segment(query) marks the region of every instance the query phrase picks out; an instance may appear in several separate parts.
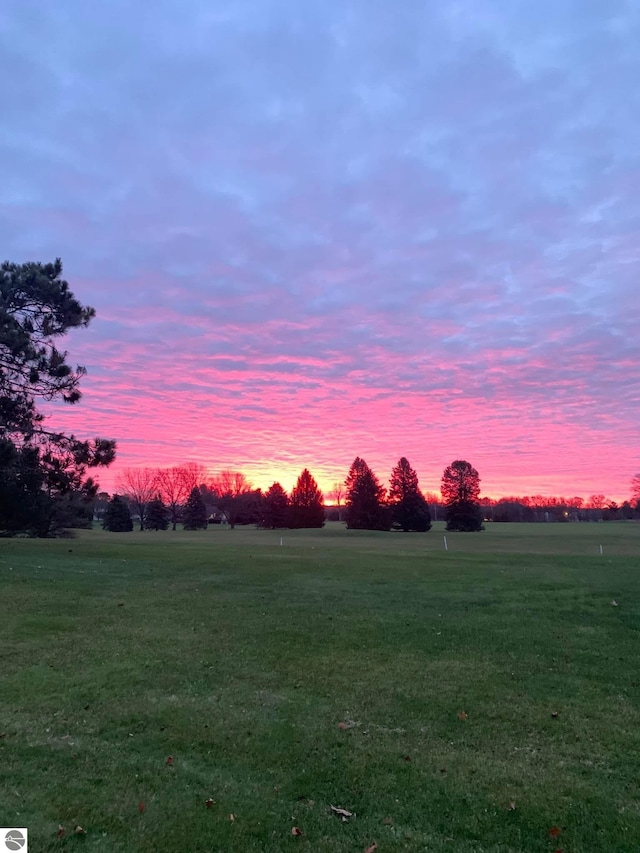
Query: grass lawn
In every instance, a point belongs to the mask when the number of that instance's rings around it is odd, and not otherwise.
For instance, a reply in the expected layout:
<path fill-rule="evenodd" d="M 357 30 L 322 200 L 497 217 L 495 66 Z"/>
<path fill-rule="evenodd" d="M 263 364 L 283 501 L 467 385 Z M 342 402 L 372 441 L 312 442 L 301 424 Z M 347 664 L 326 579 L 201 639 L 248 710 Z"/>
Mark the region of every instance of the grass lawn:
<path fill-rule="evenodd" d="M 630 853 L 640 850 L 640 524 L 490 525 L 483 534 L 448 534 L 448 553 L 438 524 L 429 534 L 357 533 L 332 523 L 319 532 L 262 532 L 254 530 L 117 534 L 90 531 L 66 541 L 0 540 L 0 826 L 28 826 L 31 852 L 87 850 L 162 853 L 228 851 L 448 851 L 452 853 Z M 355 813 L 344 823 L 330 805 Z"/>

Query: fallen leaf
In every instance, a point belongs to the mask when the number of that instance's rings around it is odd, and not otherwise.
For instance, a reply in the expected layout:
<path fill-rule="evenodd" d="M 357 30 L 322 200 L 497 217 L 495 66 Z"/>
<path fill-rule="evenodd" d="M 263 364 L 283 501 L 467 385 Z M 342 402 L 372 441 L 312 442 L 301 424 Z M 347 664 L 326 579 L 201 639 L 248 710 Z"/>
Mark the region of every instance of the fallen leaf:
<path fill-rule="evenodd" d="M 236 817 L 232 812 L 229 816 L 229 820 L 232 822 L 235 822 Z"/>
<path fill-rule="evenodd" d="M 145 812 L 146 806 L 145 802 L 143 801 L 139 801 L 138 806 L 138 810 L 139 814 L 141 814 Z"/>
<path fill-rule="evenodd" d="M 509 805 L 507 806 L 507 810 L 513 811 L 516 810 L 516 805 L 515 801 L 510 801 Z"/>
<path fill-rule="evenodd" d="M 619 606 L 615 599 L 612 599 L 611 604 L 611 605 L 615 607 Z"/>
<path fill-rule="evenodd" d="M 64 837 L 65 835 L 65 828 L 60 824 L 59 824 L 57 829 L 57 833 L 56 834 L 59 839 Z"/>
<path fill-rule="evenodd" d="M 390 826 L 393 825 L 393 820 L 391 817 L 387 817 L 383 820 L 383 824 L 386 825 Z"/>
<path fill-rule="evenodd" d="M 338 723 L 338 728 L 341 730 L 346 730 L 349 728 L 347 724 L 344 722 L 342 721 Z"/>
<path fill-rule="evenodd" d="M 172 756 L 168 756 L 166 760 L 166 764 L 170 766 L 172 766 L 174 763 L 174 759 Z"/>
<path fill-rule="evenodd" d="M 378 849 L 378 845 L 375 842 L 365 850 L 364 853 L 373 853 Z"/>
<path fill-rule="evenodd" d="M 350 818 L 355 816 L 354 813 L 342 808 L 331 805 L 329 806 L 333 813 L 341 817 L 345 821 Z"/>
<path fill-rule="evenodd" d="M 465 721 L 468 719 L 468 715 L 464 710 L 458 713 L 458 717 L 461 721 Z"/>
<path fill-rule="evenodd" d="M 299 827 L 295 826 L 291 828 L 291 832 L 292 836 L 297 837 L 302 836 L 302 831 Z"/>
<path fill-rule="evenodd" d="M 559 715 L 560 714 L 556 711 L 552 711 L 551 714 L 552 719 L 557 719 Z"/>
<path fill-rule="evenodd" d="M 205 806 L 208 808 L 212 808 L 215 803 L 215 802 L 212 798 L 208 798 L 205 802 Z"/>
<path fill-rule="evenodd" d="M 557 826 L 555 826 L 548 830 L 548 834 L 549 838 L 556 838 L 560 835 L 561 831 L 561 829 Z"/>
<path fill-rule="evenodd" d="M 404 757 L 405 762 L 411 762 L 411 757 L 407 755 L 407 756 Z"/>
<path fill-rule="evenodd" d="M 83 826 L 77 825 L 74 830 L 75 835 L 87 835 L 86 830 L 82 827 Z"/>

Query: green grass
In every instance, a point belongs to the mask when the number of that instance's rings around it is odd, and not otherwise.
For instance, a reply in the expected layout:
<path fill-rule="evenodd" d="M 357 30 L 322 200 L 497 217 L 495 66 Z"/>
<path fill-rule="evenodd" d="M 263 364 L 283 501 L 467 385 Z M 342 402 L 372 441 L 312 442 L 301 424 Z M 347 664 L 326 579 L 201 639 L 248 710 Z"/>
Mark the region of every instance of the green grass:
<path fill-rule="evenodd" d="M 427 534 L 350 533 L 335 524 L 316 532 L 263 532 L 250 530 L 131 534 L 81 533 L 75 541 L 0 541 L 0 826 L 28 826 L 32 851 L 274 851 L 363 851 L 375 842 L 379 851 L 451 851 L 455 853 L 623 853 L 640 850 L 640 794 L 637 759 L 640 749 L 640 524 L 489 525 L 483 534 L 449 534 L 446 554 L 441 526 Z M 331 803 L 356 813 L 347 823 L 329 812 Z M 79 823 L 87 835 L 72 834 Z"/>

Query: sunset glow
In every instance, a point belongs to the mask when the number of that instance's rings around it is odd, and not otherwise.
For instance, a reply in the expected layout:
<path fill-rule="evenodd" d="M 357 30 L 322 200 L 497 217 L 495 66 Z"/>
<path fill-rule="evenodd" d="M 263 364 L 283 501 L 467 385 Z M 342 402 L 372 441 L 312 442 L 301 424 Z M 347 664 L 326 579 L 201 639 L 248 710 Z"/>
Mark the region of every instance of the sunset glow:
<path fill-rule="evenodd" d="M 437 4 L 360 2 L 291 4 L 278 0 L 231 3 L 224 13 L 203 0 L 99 6 L 76 0 L 33 6 L 10 0 L 0 15 L 3 75 L 18 82 L 4 93 L 5 140 L 0 143 L 0 229 L 3 255 L 14 261 L 62 259 L 73 293 L 98 311 L 94 323 L 65 340 L 71 361 L 88 366 L 79 406 L 50 405 L 51 424 L 80 436 L 102 436 L 118 440 L 118 461 L 98 479 L 111 492 L 122 467 L 203 463 L 212 473 L 234 467 L 263 489 L 276 479 L 288 490 L 306 466 L 325 492 L 345 476 L 356 454 L 364 458 L 384 483 L 401 455 L 411 460 L 424 491 L 438 491 L 443 468 L 455 459 L 468 459 L 479 472 L 484 496 L 553 494 L 628 498 L 630 478 L 640 470 L 639 126 L 640 16 L 621 4 L 550 3 L 500 4 L 471 0 Z"/>

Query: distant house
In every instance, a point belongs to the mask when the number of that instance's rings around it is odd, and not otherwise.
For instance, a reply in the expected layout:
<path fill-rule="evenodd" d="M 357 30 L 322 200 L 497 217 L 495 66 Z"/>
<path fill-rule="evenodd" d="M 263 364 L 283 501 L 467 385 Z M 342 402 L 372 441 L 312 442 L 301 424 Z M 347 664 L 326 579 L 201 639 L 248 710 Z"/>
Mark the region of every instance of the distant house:
<path fill-rule="evenodd" d="M 224 525 L 229 524 L 229 518 L 228 513 L 216 507 L 214 507 L 208 519 L 208 524 L 219 524 Z"/>

